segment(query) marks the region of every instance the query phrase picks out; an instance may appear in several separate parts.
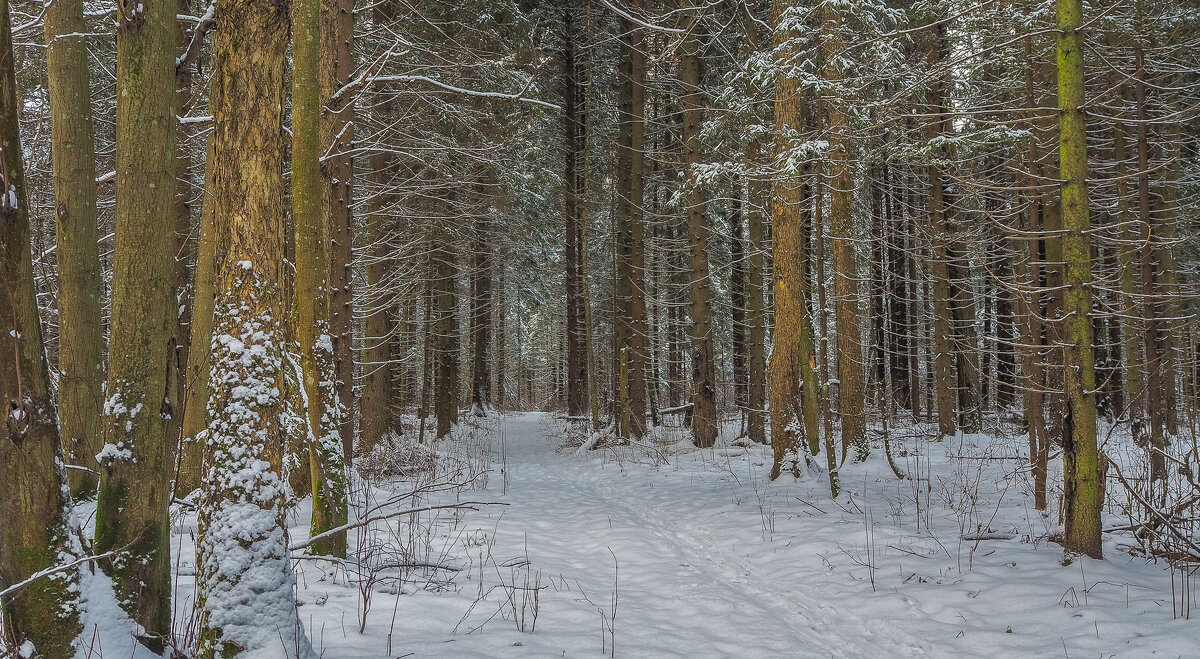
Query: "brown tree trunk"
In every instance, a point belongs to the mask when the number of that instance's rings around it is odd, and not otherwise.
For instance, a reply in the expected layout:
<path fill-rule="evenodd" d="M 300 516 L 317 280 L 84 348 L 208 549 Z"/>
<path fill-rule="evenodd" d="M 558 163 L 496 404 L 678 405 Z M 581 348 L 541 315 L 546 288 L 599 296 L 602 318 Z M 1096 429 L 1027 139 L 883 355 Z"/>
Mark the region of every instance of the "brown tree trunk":
<path fill-rule="evenodd" d="M 618 236 L 616 296 L 617 314 L 615 337 L 617 348 L 614 358 L 618 360 L 614 372 L 620 372 L 619 355 L 624 348 L 628 358 L 629 379 L 625 408 L 617 417 L 628 420 L 628 425 L 620 424 L 619 434 L 639 439 L 646 433 L 646 389 L 645 376 L 648 352 L 645 287 L 644 192 L 644 124 L 646 63 L 644 29 L 635 23 L 622 18 L 619 23 L 622 36 L 620 70 L 619 131 L 617 151 L 617 215 Z M 637 0 L 630 7 L 634 14 L 642 14 L 645 6 L 644 0 Z"/>
<path fill-rule="evenodd" d="M 436 352 L 431 356 L 434 360 L 433 374 L 434 380 L 434 408 L 437 424 L 435 438 L 440 439 L 449 435 L 457 418 L 457 408 L 455 390 L 457 386 L 455 364 L 458 347 L 458 336 L 455 319 L 455 271 L 454 258 L 448 238 L 440 227 L 435 230 L 435 237 L 432 243 L 433 285 L 432 294 L 435 306 L 432 326 L 436 344 Z"/>
<path fill-rule="evenodd" d="M 492 313 L 493 309 L 492 286 L 493 269 L 492 246 L 495 236 L 490 209 L 484 208 L 476 219 L 475 234 L 476 243 L 473 250 L 474 263 L 472 267 L 471 324 L 470 328 L 472 348 L 472 412 L 478 416 L 485 416 L 492 408 L 490 347 L 492 342 Z"/>
<path fill-rule="evenodd" d="M 712 323 L 712 297 L 708 256 L 707 198 L 696 169 L 702 164 L 700 133 L 703 120 L 704 104 L 700 86 L 703 79 L 701 10 L 688 0 L 682 4 L 681 23 L 688 26 L 688 34 L 681 46 L 679 63 L 682 88 L 684 164 L 686 173 L 689 267 L 692 319 L 692 433 L 695 444 L 702 448 L 714 446 L 719 430 L 716 402 L 715 354 Z"/>
<path fill-rule="evenodd" d="M 210 423 L 205 444 L 206 488 L 200 503 L 197 550 L 198 658 L 213 659 L 240 654 L 273 654 L 286 647 L 290 656 L 308 657 L 313 655 L 297 616 L 286 520 L 286 488 L 281 471 L 286 438 L 281 422 L 287 301 L 283 293 L 286 278 L 283 165 L 283 111 L 289 19 L 288 3 L 274 5 L 217 0 L 211 107 L 214 119 L 210 143 L 214 234 L 220 238 L 216 246 L 214 325 L 211 355 L 212 394 L 209 400 Z M 256 628 L 235 624 L 253 616 Z"/>
<path fill-rule="evenodd" d="M 391 224 L 386 214 L 386 196 L 378 192 L 379 198 L 367 216 L 367 230 L 372 246 L 371 261 L 367 268 L 367 287 L 375 297 L 366 307 L 373 310 L 366 318 L 364 324 L 363 383 L 360 395 L 361 412 L 361 434 L 357 451 L 360 456 L 371 452 L 388 431 L 399 426 L 393 422 L 396 412 L 392 409 L 395 399 L 404 397 L 406 366 L 395 366 L 395 358 L 403 359 L 408 328 L 410 321 L 405 304 L 404 314 L 390 291 L 383 290 L 390 277 L 394 246 L 389 243 Z M 381 152 L 371 156 L 371 169 L 374 182 L 381 190 L 392 184 L 390 178 L 395 172 L 393 154 Z M 404 409 L 402 401 L 398 408 Z"/>
<path fill-rule="evenodd" d="M 356 408 L 354 399 L 353 306 L 351 269 L 353 261 L 352 185 L 354 176 L 352 153 L 354 138 L 354 107 L 352 94 L 343 94 L 332 100 L 336 92 L 350 80 L 355 69 L 353 48 L 354 0 L 320 0 L 320 98 L 325 100 L 320 122 L 322 197 L 329 253 L 330 332 L 332 337 L 337 396 L 344 411 L 340 423 L 344 455 L 349 459 L 353 454 L 354 423 Z"/>
<path fill-rule="evenodd" d="M 319 0 L 296 0 L 293 6 L 292 211 L 295 239 L 295 266 L 292 332 L 299 346 L 300 385 L 303 389 L 302 406 L 307 421 L 301 433 L 306 434 L 311 493 L 313 497 L 311 531 L 314 536 L 346 524 L 348 512 L 345 468 L 348 443 L 342 435 L 344 406 L 338 400 L 335 349 L 331 335 L 331 323 L 329 279 L 330 236 L 323 215 L 321 169 L 321 91 L 319 83 L 321 67 L 320 38 L 322 18 Z M 312 547 L 314 554 L 340 557 L 346 554 L 346 534 L 338 533 L 317 542 Z"/>
<path fill-rule="evenodd" d="M 748 364 L 748 343 L 746 299 L 746 250 L 744 207 L 742 201 L 742 179 L 738 177 L 731 182 L 730 189 L 729 237 L 730 241 L 730 273 L 728 289 L 730 298 L 732 346 L 732 368 L 734 400 L 744 429 L 749 395 Z"/>
<path fill-rule="evenodd" d="M 565 219 L 566 223 L 565 240 L 566 343 L 567 409 L 569 415 L 577 417 L 585 414 L 588 403 L 587 327 L 583 285 L 584 235 L 586 192 L 585 186 L 587 97 L 576 44 L 580 27 L 577 22 L 575 3 L 569 0 L 563 6 L 564 51 L 563 57 L 565 170 L 564 183 Z"/>
<path fill-rule="evenodd" d="M 1067 552 L 1077 552 L 1098 559 L 1102 557 L 1101 519 L 1104 491 L 1100 452 L 1097 445 L 1094 341 L 1092 321 L 1092 286 L 1088 174 L 1085 104 L 1085 84 L 1082 41 L 1083 0 L 1058 0 L 1058 74 L 1059 138 L 1062 219 L 1063 289 L 1063 389 L 1067 403 L 1062 435 L 1064 471 L 1064 546 Z"/>
<path fill-rule="evenodd" d="M 929 190 L 928 202 L 932 240 L 932 265 L 933 294 L 934 378 L 939 433 L 942 437 L 953 435 L 957 430 L 954 364 L 954 347 L 952 343 L 952 294 L 949 243 L 951 239 L 946 214 L 943 175 L 936 163 L 932 162 L 927 167 Z M 948 119 L 945 106 L 944 77 L 938 77 L 930 82 L 927 105 L 928 111 L 936 116 L 929 120 L 926 129 L 927 140 L 932 143 L 942 138 Z M 936 38 L 930 38 L 927 48 L 927 59 L 931 67 L 936 70 L 941 67 L 944 56 L 943 30 L 938 28 Z"/>
<path fill-rule="evenodd" d="M 843 455 L 853 447 L 855 461 L 865 460 L 869 454 L 864 411 L 864 366 L 860 339 L 859 280 L 853 242 L 860 237 L 853 226 L 852 207 L 854 190 L 850 157 L 851 130 L 842 100 L 835 98 L 827 102 L 830 179 L 830 229 L 833 240 L 834 290 L 839 382 L 838 399 Z M 841 85 L 844 73 L 840 65 L 842 19 L 840 10 L 827 6 L 823 10 L 823 22 L 828 28 L 823 44 L 826 62 L 822 70 L 825 81 L 835 86 Z"/>
<path fill-rule="evenodd" d="M 46 61 L 51 111 L 52 150 L 55 202 L 57 269 L 59 276 L 59 363 L 58 412 L 69 464 L 93 468 L 95 455 L 100 449 L 98 426 L 103 396 L 103 333 L 100 298 L 101 290 L 95 174 L 96 167 L 90 97 L 90 75 L 87 47 L 82 34 L 86 32 L 82 0 L 66 0 L 52 3 L 45 8 Z M 90 472 L 73 470 L 70 475 L 72 494 L 78 497 L 94 496 L 98 480 Z"/>
<path fill-rule="evenodd" d="M 175 169 L 176 123 L 176 0 L 124 0 L 117 5 L 116 212 L 108 379 L 101 428 L 104 445 L 97 509 L 95 546 L 98 553 L 119 549 L 127 553 L 108 567 L 120 602 L 146 632 L 139 640 L 154 652 L 162 650 L 171 632 L 171 593 L 169 518 L 175 439 L 173 420 L 176 389 L 177 303 L 175 291 Z"/>
<path fill-rule="evenodd" d="M 67 519 L 66 476 L 61 465 L 63 455 L 35 295 L 27 196 L 19 126 L 19 106 L 15 73 L 9 0 L 0 0 L 0 192 L 0 302 L 0 387 L 5 417 L 0 434 L 0 480 L 6 489 L 0 501 L 0 590 L 60 563 L 72 544 Z M 77 600 L 78 581 L 69 572 L 64 579 L 41 579 L 20 592 L 5 599 L 0 610 L 6 639 L 16 648 L 27 640 L 33 643 L 40 657 L 68 657 L 74 655 L 73 643 L 80 630 Z"/>
<path fill-rule="evenodd" d="M 1164 382 L 1166 355 L 1164 334 L 1159 326 L 1162 313 L 1159 291 L 1162 275 L 1161 250 L 1157 244 L 1161 239 L 1162 229 L 1151 203 L 1151 152 L 1153 148 L 1148 131 L 1147 83 L 1143 50 L 1139 47 L 1135 52 L 1137 70 L 1134 85 L 1137 117 L 1138 187 L 1138 214 L 1142 232 L 1139 238 L 1138 260 L 1140 264 L 1141 308 L 1143 335 L 1143 348 L 1146 366 L 1145 393 L 1145 417 L 1149 427 L 1145 429 L 1144 445 L 1149 455 L 1151 481 L 1166 480 L 1166 461 L 1162 452 L 1168 445 L 1165 433 L 1166 416 L 1164 401 L 1164 390 L 1169 383 Z M 1135 435 L 1142 434 L 1135 429 Z"/>

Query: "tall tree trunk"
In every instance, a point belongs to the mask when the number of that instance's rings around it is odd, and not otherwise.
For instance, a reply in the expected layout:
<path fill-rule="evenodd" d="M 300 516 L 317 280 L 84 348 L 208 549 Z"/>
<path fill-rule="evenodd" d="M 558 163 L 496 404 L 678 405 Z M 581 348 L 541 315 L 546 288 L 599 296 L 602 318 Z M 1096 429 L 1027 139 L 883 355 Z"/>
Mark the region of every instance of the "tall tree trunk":
<path fill-rule="evenodd" d="M 354 0 L 320 0 L 320 98 L 324 104 L 320 115 L 321 193 L 328 250 L 330 331 L 333 349 L 337 396 L 342 409 L 340 438 L 343 445 L 343 454 L 349 459 L 353 454 L 355 405 L 354 398 L 353 307 L 352 280 L 353 242 L 351 208 L 354 171 L 351 153 L 353 148 L 355 119 L 354 95 L 342 93 L 333 100 L 336 92 L 349 82 L 355 69 L 353 48 Z"/>
<path fill-rule="evenodd" d="M 1164 382 L 1165 363 L 1167 359 L 1164 336 L 1159 319 L 1162 313 L 1159 291 L 1162 274 L 1161 251 L 1156 243 L 1161 240 L 1162 228 L 1159 224 L 1151 202 L 1151 143 L 1148 129 L 1147 84 L 1143 49 L 1139 46 L 1135 52 L 1136 73 L 1134 86 L 1137 118 L 1138 186 L 1138 213 L 1142 232 L 1139 238 L 1138 260 L 1140 265 L 1141 305 L 1143 336 L 1143 352 L 1146 364 L 1145 393 L 1145 419 L 1150 427 L 1141 432 L 1135 431 L 1135 435 L 1145 435 L 1145 447 L 1149 455 L 1151 481 L 1162 481 L 1166 479 L 1166 461 L 1162 452 L 1168 444 L 1165 435 L 1166 416 L 1163 391 L 1174 384 Z"/>
<path fill-rule="evenodd" d="M 748 438 L 755 443 L 766 443 L 766 404 L 767 390 L 766 345 L 766 313 L 764 297 L 765 267 L 764 251 L 766 250 L 762 212 L 752 208 L 748 215 L 748 261 L 747 284 L 749 360 L 749 378 L 747 404 L 748 410 Z M 753 181 L 750 186 L 751 192 L 758 192 L 759 185 Z M 754 194 L 754 198 L 761 202 L 766 200 L 766 195 Z M 811 327 L 809 340 L 811 352 Z"/>
<path fill-rule="evenodd" d="M 931 161 L 927 168 L 929 190 L 928 203 L 932 241 L 932 250 L 934 365 L 934 379 L 939 433 L 942 437 L 953 435 L 957 429 L 955 406 L 954 347 L 952 343 L 952 293 L 949 243 L 951 239 L 946 214 L 943 175 L 936 162 Z M 944 95 L 945 73 L 940 73 L 929 84 L 927 111 L 936 116 L 929 120 L 926 129 L 927 141 L 934 143 L 943 137 L 948 119 Z M 943 30 L 939 27 L 928 41 L 927 60 L 931 68 L 937 72 L 943 65 L 944 51 Z"/>
<path fill-rule="evenodd" d="M 808 305 L 809 289 L 807 224 L 809 199 L 805 195 L 805 172 L 786 172 L 776 177 L 771 200 L 771 233 L 774 274 L 775 326 L 769 373 L 769 392 L 771 423 L 771 442 L 774 458 L 771 476 L 776 479 L 785 470 L 800 476 L 799 450 L 819 451 L 819 388 L 811 318 Z M 802 133 L 805 128 L 803 101 L 796 80 L 779 71 L 775 76 L 774 105 L 775 143 L 774 159 L 777 166 L 786 160 L 795 143 L 788 135 Z M 776 27 L 775 46 L 782 53 L 790 52 L 787 40 L 795 37 L 783 32 L 780 23 L 785 12 L 795 5 L 787 0 L 774 0 L 772 7 L 772 20 Z M 836 467 L 831 473 L 831 487 L 836 490 Z"/>
<path fill-rule="evenodd" d="M 176 496 L 186 496 L 200 487 L 205 467 L 203 463 L 203 434 L 208 424 L 207 404 L 210 393 L 210 354 L 213 331 L 217 245 L 223 240 L 216 235 L 217 229 L 213 208 L 215 201 L 206 193 L 201 203 L 196 261 L 192 284 L 192 304 L 189 333 L 189 359 L 182 378 L 184 393 L 180 439 L 179 467 L 176 484 Z M 212 169 L 213 153 L 210 139 L 205 167 L 205 190 L 212 190 L 215 183 Z"/>
<path fill-rule="evenodd" d="M 1087 153 L 1083 55 L 1080 31 L 1083 21 L 1083 0 L 1058 0 L 1058 49 L 1059 145 L 1062 186 L 1062 246 L 1064 267 L 1063 374 L 1068 413 L 1063 427 L 1065 550 L 1101 558 L 1101 512 L 1104 492 L 1097 441 L 1092 313 L 1092 288 L 1089 203 L 1087 181 Z"/>
<path fill-rule="evenodd" d="M 175 0 L 124 0 L 118 4 L 116 143 L 116 218 L 108 379 L 101 428 L 103 458 L 96 516 L 96 551 L 122 550 L 127 553 L 109 565 L 119 602 L 146 631 L 140 641 L 153 651 L 161 651 L 171 631 L 171 595 L 169 511 L 175 442 L 172 419 L 176 390 L 177 301 L 175 294 L 175 163 L 176 129 Z"/>
<path fill-rule="evenodd" d="M 0 0 L 0 191 L 0 281 L 0 340 L 5 358 L 0 359 L 0 393 L 5 411 L 5 421 L 0 438 L 0 480 L 6 488 L 0 502 L 0 591 L 42 570 L 56 565 L 77 546 L 67 520 L 66 476 L 62 464 L 63 452 L 36 303 L 27 197 L 19 127 L 19 106 L 15 73 L 9 0 Z M 74 654 L 73 643 L 80 630 L 77 602 L 78 576 L 68 572 L 63 579 L 42 579 L 0 603 L 0 613 L 6 637 L 18 648 L 26 641 L 32 642 L 39 656 L 64 658 Z"/>
<path fill-rule="evenodd" d="M 299 362 L 308 443 L 308 464 L 313 505 L 311 532 L 316 535 L 345 524 L 347 519 L 347 500 L 344 446 L 341 419 L 343 411 L 336 387 L 335 355 L 331 327 L 328 256 L 331 252 L 329 228 L 323 218 L 321 168 L 321 91 L 319 81 L 322 59 L 320 45 L 322 16 L 320 0 L 296 0 L 293 6 L 292 213 L 295 237 L 295 276 L 293 286 L 293 334 L 299 345 Z M 347 535 L 339 533 L 313 544 L 314 554 L 345 556 Z"/>
<path fill-rule="evenodd" d="M 214 337 L 211 348 L 212 395 L 209 399 L 210 424 L 205 445 L 206 489 L 200 503 L 198 558 L 199 657 L 205 659 L 277 652 L 286 647 L 290 656 L 315 657 L 297 617 L 286 521 L 286 486 L 281 473 L 286 436 L 281 424 L 286 306 L 283 294 L 285 235 L 282 169 L 284 88 L 289 19 L 288 6 L 218 0 L 213 85 L 209 104 L 214 117 L 210 152 L 214 235 L 221 239 L 216 246 Z"/>
<path fill-rule="evenodd" d="M 440 439 L 449 435 L 457 418 L 457 404 L 454 390 L 457 386 L 455 364 L 458 347 L 458 336 L 455 319 L 456 298 L 455 294 L 454 259 L 444 228 L 438 227 L 432 242 L 433 287 L 432 292 L 435 307 L 432 326 L 436 344 L 433 369 L 434 383 L 434 409 L 437 423 L 436 438 Z"/>
<path fill-rule="evenodd" d="M 730 232 L 730 275 L 728 288 L 730 298 L 732 346 L 732 367 L 734 399 L 744 431 L 749 396 L 748 361 L 748 331 L 746 301 L 747 274 L 746 261 L 745 212 L 742 198 L 743 188 L 741 177 L 736 177 L 731 181 L 729 226 Z"/>
<path fill-rule="evenodd" d="M 629 376 L 627 393 L 622 397 L 627 402 L 618 417 L 629 421 L 618 429 L 623 437 L 642 438 L 646 431 L 646 391 L 645 374 L 648 357 L 648 345 L 645 291 L 644 188 L 644 123 L 646 64 L 644 28 L 622 17 L 620 21 L 621 43 L 619 122 L 617 177 L 617 266 L 618 272 L 616 284 L 617 318 L 615 330 L 616 350 L 616 372 L 620 373 L 620 356 L 623 350 L 627 357 Z M 644 0 L 636 0 L 630 7 L 635 14 L 641 14 L 646 6 Z"/>
<path fill-rule="evenodd" d="M 492 288 L 493 264 L 492 249 L 495 233 L 490 209 L 484 207 L 476 220 L 471 287 L 471 324 L 470 328 L 472 347 L 472 411 L 478 416 L 484 416 L 492 409 L 491 377 L 489 351 L 492 341 L 492 310 L 493 305 Z"/>
<path fill-rule="evenodd" d="M 1047 510 L 1047 484 L 1049 443 L 1044 410 L 1046 370 L 1040 346 L 1044 345 L 1046 329 L 1042 320 L 1045 316 L 1041 289 L 1043 276 L 1042 256 L 1041 252 L 1043 240 L 1038 237 L 1020 241 L 1018 248 L 1022 256 L 1018 263 L 1019 286 L 1026 286 L 1029 293 L 1022 297 L 1022 355 L 1023 403 L 1034 488 L 1035 509 L 1042 511 Z M 1038 189 L 1041 173 L 1038 127 L 1038 117 L 1036 111 L 1035 72 L 1038 68 L 1033 61 L 1032 36 L 1025 36 L 1022 41 L 1026 60 L 1024 105 L 1028 116 L 1027 185 L 1025 208 L 1022 219 L 1024 232 L 1036 235 L 1042 228 L 1044 207 L 1042 194 Z"/>
<path fill-rule="evenodd" d="M 892 391 L 886 390 L 887 360 L 885 319 L 884 315 L 883 292 L 886 285 L 885 272 L 884 230 L 886 223 L 883 190 L 887 183 L 885 169 L 877 165 L 870 168 L 867 186 L 870 192 L 872 225 L 871 233 L 873 237 L 868 272 L 868 297 L 870 312 L 870 330 L 871 338 L 868 365 L 869 385 L 867 393 L 871 400 L 883 400 L 881 393 L 890 398 Z M 879 411 L 886 412 L 886 405 Z"/>
<path fill-rule="evenodd" d="M 946 250 L 952 329 L 959 429 L 968 434 L 980 432 L 981 426 L 981 371 L 977 343 L 978 332 L 975 325 L 976 317 L 976 304 L 968 274 L 969 268 L 967 255 L 961 247 L 962 241 L 955 221 L 950 220 L 953 203 L 946 199 L 946 205 L 943 210 L 944 224 L 948 241 Z M 948 197 L 943 189 L 943 197 Z"/>
<path fill-rule="evenodd" d="M 887 228 L 887 241 L 889 284 L 886 299 L 889 326 L 891 330 L 888 335 L 890 359 L 890 369 L 894 390 L 891 404 L 910 411 L 915 409 L 914 377 L 910 370 L 910 343 L 915 325 L 909 314 L 911 303 L 907 298 L 909 294 L 906 279 L 908 261 L 911 257 L 906 244 L 906 226 L 909 212 L 905 204 L 899 214 L 895 212 L 896 202 L 895 198 L 897 186 L 893 185 L 887 190 L 889 209 Z M 896 184 L 897 178 L 893 177 L 892 182 Z M 904 184 L 901 176 L 898 183 Z"/>
<path fill-rule="evenodd" d="M 843 455 L 853 447 L 855 461 L 865 460 L 869 453 L 864 412 L 863 358 L 860 342 L 858 269 L 854 251 L 854 241 L 858 238 L 852 218 L 853 186 L 850 156 L 850 128 L 843 99 L 833 98 L 827 102 L 829 155 L 831 192 L 830 203 L 830 226 L 833 243 L 835 310 L 839 381 L 838 398 Z M 828 30 L 823 41 L 824 58 L 823 75 L 825 81 L 835 88 L 841 85 L 844 74 L 842 68 L 841 11 L 827 5 L 823 9 L 823 22 Z"/>
<path fill-rule="evenodd" d="M 688 0 L 682 4 L 681 22 L 689 28 L 681 46 L 680 62 L 682 89 L 684 164 L 686 171 L 688 243 L 689 247 L 689 268 L 692 320 L 692 431 L 695 444 L 702 449 L 713 446 L 720 431 L 716 405 L 715 353 L 712 323 L 712 297 L 708 253 L 707 198 L 696 169 L 702 164 L 700 137 L 704 108 L 701 86 L 703 78 L 701 9 Z"/>
<path fill-rule="evenodd" d="M 765 274 L 765 257 L 764 212 L 759 210 L 760 205 L 765 205 L 769 214 L 771 200 L 770 183 L 760 176 L 749 178 L 746 187 L 748 211 L 746 215 L 747 222 L 745 294 L 748 353 L 746 399 L 748 440 L 759 444 L 766 443 L 767 370 L 766 365 L 766 327 L 767 317 L 764 298 Z M 748 52 L 763 47 L 758 27 L 759 21 L 754 5 L 746 5 L 746 14 L 740 18 L 746 35 Z M 763 144 L 758 140 L 753 140 L 746 147 L 744 153 L 746 169 L 751 169 L 760 162 Z M 778 18 L 772 13 L 772 22 Z"/>
<path fill-rule="evenodd" d="M 498 264 L 497 305 L 497 319 L 496 346 L 494 354 L 496 361 L 495 371 L 496 383 L 496 401 L 501 411 L 507 410 L 509 406 L 508 386 L 507 337 L 508 326 L 507 309 L 507 291 L 506 262 L 503 252 Z"/>
<path fill-rule="evenodd" d="M 188 446 L 181 432 L 188 393 L 187 377 L 190 370 L 189 358 L 192 354 L 190 340 L 194 300 L 193 271 L 195 264 L 197 242 L 194 238 L 195 226 L 193 204 L 199 189 L 193 183 L 193 153 L 186 146 L 191 135 L 192 125 L 181 121 L 176 127 L 176 135 L 175 248 L 175 289 L 179 307 L 175 334 L 178 343 L 175 353 L 175 410 L 172 421 L 172 440 L 175 444 L 175 489 L 178 497 L 180 486 L 180 468 Z M 189 16 L 191 12 L 189 0 L 177 0 L 176 40 L 177 48 L 185 54 L 176 62 L 177 114 L 181 117 L 189 117 L 195 99 L 194 76 L 198 66 L 187 58 L 188 46 L 194 38 L 201 39 L 211 25 L 212 16 L 206 13 L 189 34 L 187 21 L 179 20 L 178 16 Z"/>
<path fill-rule="evenodd" d="M 391 428 L 403 429 L 394 421 L 404 406 L 406 367 L 402 361 L 396 366 L 396 360 L 403 360 L 411 321 L 407 312 L 407 304 L 401 305 L 391 291 L 382 290 L 388 280 L 393 261 L 394 246 L 389 242 L 391 225 L 385 211 L 384 195 L 377 192 L 378 199 L 367 216 L 367 231 L 371 244 L 371 261 L 367 268 L 367 286 L 375 295 L 364 323 L 363 382 L 360 394 L 361 406 L 361 435 L 356 450 L 360 456 L 370 453 Z M 395 172 L 393 154 L 379 151 L 370 158 L 373 181 L 381 189 L 388 187 Z M 382 112 L 385 117 L 389 116 L 385 108 Z"/>
<path fill-rule="evenodd" d="M 570 416 L 581 416 L 585 413 L 588 393 L 587 332 L 583 285 L 583 225 L 586 215 L 584 207 L 586 196 L 585 184 L 587 99 L 576 44 L 578 28 L 575 3 L 571 0 L 565 0 L 563 7 L 564 50 L 563 56 L 565 170 L 564 192 L 566 231 L 565 259 L 567 268 L 565 277 L 566 309 L 567 409 Z"/>
<path fill-rule="evenodd" d="M 100 297 L 101 291 L 95 174 L 96 168 L 90 98 L 90 77 L 87 47 L 82 35 L 86 31 L 82 0 L 66 0 L 49 4 L 45 9 L 46 61 L 51 117 L 57 256 L 59 279 L 59 365 L 58 412 L 69 464 L 91 467 L 100 448 L 98 427 L 103 396 L 103 333 Z M 90 472 L 72 470 L 70 477 L 73 496 L 89 498 L 96 492 L 97 480 Z"/>

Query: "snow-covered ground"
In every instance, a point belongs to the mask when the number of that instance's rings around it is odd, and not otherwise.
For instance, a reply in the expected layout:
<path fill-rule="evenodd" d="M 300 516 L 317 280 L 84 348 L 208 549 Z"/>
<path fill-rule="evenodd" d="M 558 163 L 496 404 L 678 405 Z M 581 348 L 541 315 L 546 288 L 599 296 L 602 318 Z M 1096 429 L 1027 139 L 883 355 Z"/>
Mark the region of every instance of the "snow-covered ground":
<path fill-rule="evenodd" d="M 440 450 L 452 465 L 418 479 L 429 491 L 388 504 L 413 488 L 413 479 L 358 483 L 356 498 L 384 511 L 470 501 L 474 510 L 430 510 L 377 523 L 350 540 L 354 560 L 339 563 L 298 557 L 300 617 L 317 651 L 330 658 L 426 656 L 484 657 L 597 656 L 616 656 L 857 657 L 979 656 L 1092 657 L 1195 656 L 1200 634 L 1192 621 L 1173 618 L 1170 572 L 1120 549 L 1120 537 L 1106 539 L 1106 559 L 1063 562 L 1061 548 L 1043 539 L 1055 526 L 1033 510 L 1020 438 L 961 437 L 937 443 L 910 435 L 892 440 L 897 466 L 911 477 L 898 480 L 878 449 L 866 463 L 842 470 L 843 496 L 831 501 L 823 474 L 768 484 L 769 448 L 732 446 L 724 439 L 715 450 L 687 450 L 681 430 L 664 430 L 656 446 L 603 448 L 581 455 L 562 449 L 564 426 L 549 415 L 530 413 L 491 419 L 473 430 L 465 428 Z M 182 511 L 176 524 L 178 634 L 186 632 L 194 585 L 194 517 Z M 89 611 L 84 639 L 96 638 L 89 657 L 131 657 L 130 637 L 113 616 Z M 295 510 L 292 541 L 300 544 L 307 536 L 307 508 Z M 437 483 L 466 481 L 470 484 L 450 489 Z"/>

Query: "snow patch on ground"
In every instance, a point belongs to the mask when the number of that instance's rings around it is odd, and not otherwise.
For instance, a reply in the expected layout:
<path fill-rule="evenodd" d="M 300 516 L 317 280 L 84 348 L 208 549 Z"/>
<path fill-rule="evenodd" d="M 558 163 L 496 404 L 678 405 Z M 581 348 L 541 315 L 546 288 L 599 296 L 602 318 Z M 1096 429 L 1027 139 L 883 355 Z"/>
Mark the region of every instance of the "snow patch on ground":
<path fill-rule="evenodd" d="M 424 458 L 408 460 L 418 469 L 381 469 L 368 481 L 352 481 L 356 514 L 419 509 L 461 501 L 505 503 L 468 510 L 412 512 L 351 533 L 349 559 L 338 561 L 294 555 L 300 621 L 318 654 L 343 659 L 407 656 L 504 657 L 610 655 L 656 657 L 798 657 L 1189 656 L 1195 652 L 1195 623 L 1172 619 L 1170 575 L 1164 567 L 1124 553 L 1120 534 L 1106 536 L 1106 560 L 1079 559 L 1063 566 L 1061 547 L 1044 539 L 1057 527 L 1056 511 L 1044 516 L 1033 510 L 1020 437 L 963 436 L 932 442 L 925 427 L 893 429 L 890 449 L 906 479 L 896 478 L 877 444 L 869 460 L 841 469 L 842 497 L 830 499 L 824 474 L 769 482 L 770 448 L 733 440 L 732 425 L 714 449 L 696 450 L 681 427 L 663 427 L 647 442 L 580 452 L 564 449 L 564 424 L 543 413 L 464 421 L 453 437 L 424 448 L 440 467 L 423 471 Z M 178 627 L 185 627 L 195 594 L 195 513 L 180 508 L 173 531 Z M 307 540 L 311 503 L 306 499 L 287 513 L 293 545 Z M 389 444 L 413 443 L 417 425 L 411 422 Z M 107 649 L 119 622 L 103 634 L 106 657 L 128 657 Z"/>

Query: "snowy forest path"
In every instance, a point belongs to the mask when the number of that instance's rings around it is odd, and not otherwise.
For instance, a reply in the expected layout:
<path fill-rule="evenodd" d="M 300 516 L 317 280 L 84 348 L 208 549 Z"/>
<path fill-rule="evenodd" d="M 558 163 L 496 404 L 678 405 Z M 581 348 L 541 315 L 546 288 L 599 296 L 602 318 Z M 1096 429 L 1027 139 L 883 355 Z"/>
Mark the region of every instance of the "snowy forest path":
<path fill-rule="evenodd" d="M 814 586 L 819 580 L 784 583 L 765 566 L 755 566 L 744 549 L 747 543 L 764 543 L 760 514 L 750 502 L 730 512 L 731 500 L 754 496 L 744 478 L 711 467 L 692 472 L 672 466 L 655 467 L 586 458 L 558 452 L 557 428 L 547 415 L 528 413 L 505 417 L 498 440 L 508 483 L 505 501 L 510 503 L 498 532 L 501 547 L 517 541 L 527 548 L 531 564 L 585 594 L 597 607 L 588 606 L 593 628 L 598 625 L 596 608 L 610 610 L 615 589 L 617 600 L 616 635 L 618 656 L 775 656 L 810 657 L 923 656 L 925 645 L 897 626 L 823 603 Z M 816 578 L 823 569 L 818 561 L 811 569 Z"/>

